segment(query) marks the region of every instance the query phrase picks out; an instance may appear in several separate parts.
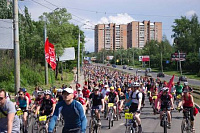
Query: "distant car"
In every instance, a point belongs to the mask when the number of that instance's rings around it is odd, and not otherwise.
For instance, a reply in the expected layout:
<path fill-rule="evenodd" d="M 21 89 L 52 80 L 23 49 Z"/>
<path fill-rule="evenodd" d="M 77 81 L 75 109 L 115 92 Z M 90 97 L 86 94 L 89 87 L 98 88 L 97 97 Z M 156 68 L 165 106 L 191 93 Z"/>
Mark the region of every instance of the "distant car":
<path fill-rule="evenodd" d="M 111 65 L 113 66 L 111 67 L 116 68 L 116 65 L 114 64 Z"/>
<path fill-rule="evenodd" d="M 126 69 L 127 67 L 127 65 L 123 65 L 123 69 Z"/>
<path fill-rule="evenodd" d="M 108 66 L 110 66 L 109 62 L 107 65 Z"/>
<path fill-rule="evenodd" d="M 137 72 L 142 72 L 142 70 L 141 69 L 137 69 Z"/>
<path fill-rule="evenodd" d="M 150 77 L 152 77 L 152 74 L 149 72 L 145 72 L 145 76 Z"/>
<path fill-rule="evenodd" d="M 163 72 L 159 72 L 157 75 L 157 77 L 165 77 L 165 74 Z"/>
<path fill-rule="evenodd" d="M 133 67 L 129 67 L 129 70 L 133 70 Z"/>
<path fill-rule="evenodd" d="M 151 72 L 151 68 L 146 68 L 146 72 Z"/>
<path fill-rule="evenodd" d="M 182 81 L 187 82 L 187 77 L 182 75 L 182 76 L 179 77 L 179 81 Z"/>

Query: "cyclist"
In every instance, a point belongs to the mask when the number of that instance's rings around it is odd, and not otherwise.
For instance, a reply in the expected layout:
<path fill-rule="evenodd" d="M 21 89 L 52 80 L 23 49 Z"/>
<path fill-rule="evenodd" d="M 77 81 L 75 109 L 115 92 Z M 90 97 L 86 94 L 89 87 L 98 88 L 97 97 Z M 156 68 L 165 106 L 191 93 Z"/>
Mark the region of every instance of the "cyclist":
<path fill-rule="evenodd" d="M 62 93 L 63 89 L 58 89 L 57 91 L 57 95 L 56 96 L 57 102 L 59 102 L 63 100 Z"/>
<path fill-rule="evenodd" d="M 125 96 L 126 100 L 124 101 L 128 101 L 129 97 L 129 94 L 131 90 L 131 87 L 128 87 L 127 92 L 126 91 Z M 131 105 L 131 100 L 130 102 L 126 102 L 125 105 L 125 107 L 130 107 Z"/>
<path fill-rule="evenodd" d="M 29 93 L 28 93 L 26 88 L 20 88 L 20 91 L 21 89 L 24 93 L 26 97 L 27 96 L 29 100 L 29 106 L 31 103 L 31 97 Z"/>
<path fill-rule="evenodd" d="M 189 88 L 188 82 L 184 82 L 183 91 L 186 89 L 190 92 L 194 91 L 193 90 L 190 86 Z"/>
<path fill-rule="evenodd" d="M 121 88 L 118 88 L 117 91 L 118 91 L 119 101 L 119 110 L 122 111 L 122 107 L 125 99 L 125 95 L 124 94 L 121 90 Z"/>
<path fill-rule="evenodd" d="M 47 116 L 51 115 L 52 116 L 55 109 L 56 103 L 56 102 L 51 96 L 51 91 L 49 90 L 45 90 L 44 93 L 44 98 L 40 101 L 39 105 L 36 110 L 35 115 L 36 117 L 39 110 L 42 112 L 39 114 L 43 115 L 47 115 Z"/>
<path fill-rule="evenodd" d="M 179 104 L 178 108 L 180 108 L 182 105 L 183 107 L 184 118 L 186 116 L 185 111 L 184 109 L 188 109 L 190 112 L 190 117 L 192 129 L 193 132 L 195 132 L 194 125 L 194 117 L 193 112 L 194 108 L 193 110 L 194 104 L 193 96 L 190 94 L 190 90 L 189 89 L 185 89 L 183 92 L 183 95 L 182 100 Z"/>
<path fill-rule="evenodd" d="M 38 96 L 39 86 L 37 86 L 36 85 L 35 90 L 32 94 L 33 98 L 35 98 L 35 100 Z"/>
<path fill-rule="evenodd" d="M 171 126 L 171 116 L 170 112 L 172 108 L 173 110 L 174 106 L 172 96 L 169 92 L 169 88 L 168 87 L 164 87 L 162 90 L 162 94 L 158 95 L 158 100 L 157 107 L 158 109 L 160 104 L 161 105 L 160 110 L 160 125 L 163 126 L 162 119 L 163 111 L 167 111 L 168 121 L 168 127 L 170 130 Z"/>
<path fill-rule="evenodd" d="M 139 130 L 138 128 L 138 133 L 142 133 L 142 129 L 140 115 L 141 110 L 142 98 L 142 93 L 139 91 L 140 85 L 138 82 L 134 82 L 132 86 L 131 87 L 132 89 L 129 94 L 129 98 L 127 102 L 128 103 L 131 101 L 132 102 L 130 107 L 129 112 L 135 113 L 136 111 L 135 117 L 138 124 Z"/>
<path fill-rule="evenodd" d="M 27 96 L 25 96 L 25 91 L 24 93 L 21 89 L 18 93 L 19 97 L 18 96 L 16 100 L 18 107 L 19 105 L 19 107 L 23 112 L 23 117 L 24 127 L 27 127 L 27 119 L 28 113 L 27 112 L 29 108 L 29 100 Z M 27 128 L 26 131 L 27 133 Z"/>
<path fill-rule="evenodd" d="M 90 94 L 89 98 L 92 99 L 92 109 L 95 109 L 95 113 L 97 117 L 98 121 L 98 124 L 101 125 L 100 114 L 99 109 L 102 113 L 104 110 L 104 99 L 103 95 L 99 92 L 99 88 L 97 87 L 95 87 L 94 90 L 95 91 L 91 94 Z"/>
<path fill-rule="evenodd" d="M 43 97 L 43 92 L 42 91 L 38 91 L 38 95 L 37 93 L 38 96 L 35 100 L 33 106 L 31 107 L 31 111 L 32 110 L 39 105 L 39 104 Z"/>
<path fill-rule="evenodd" d="M 179 84 L 181 83 L 179 82 L 178 81 L 176 86 L 175 84 L 176 92 L 176 98 L 178 95 L 182 95 L 182 92 L 183 86 Z"/>
<path fill-rule="evenodd" d="M 20 133 L 20 121 L 17 115 L 15 115 L 16 111 L 15 107 L 12 101 L 6 99 L 6 91 L 2 89 L 0 89 L 0 132 L 3 133 Z"/>
<path fill-rule="evenodd" d="M 90 107 L 90 103 L 89 102 L 90 91 L 86 85 L 84 87 L 82 91 L 83 94 L 83 98 L 85 98 L 86 101 L 86 107 L 88 107 L 89 108 Z M 86 109 L 88 109 L 86 108 Z"/>
<path fill-rule="evenodd" d="M 108 103 L 114 103 L 115 104 L 113 108 L 114 108 L 114 115 L 115 113 L 114 118 L 116 118 L 116 106 L 119 101 L 118 93 L 115 91 L 113 86 L 111 87 L 110 88 L 110 92 L 107 93 L 105 99 L 106 99 L 105 102 Z M 109 106 L 108 109 L 109 111 Z"/>
<path fill-rule="evenodd" d="M 101 91 L 101 92 L 104 98 L 109 91 L 110 93 L 110 91 L 107 84 L 105 85 L 104 86 L 104 87 Z"/>
<path fill-rule="evenodd" d="M 75 100 L 73 99 L 74 95 L 74 93 L 73 89 L 69 88 L 65 88 L 62 93 L 63 95 L 63 101 L 59 102 L 56 106 L 55 112 L 54 113 L 50 121 L 48 128 L 48 132 L 51 133 L 52 133 L 56 122 L 60 113 L 62 114 L 64 121 L 64 126 L 62 130 L 62 133 L 84 133 L 86 132 L 87 122 L 86 116 L 85 116 L 83 108 L 81 104 Z"/>

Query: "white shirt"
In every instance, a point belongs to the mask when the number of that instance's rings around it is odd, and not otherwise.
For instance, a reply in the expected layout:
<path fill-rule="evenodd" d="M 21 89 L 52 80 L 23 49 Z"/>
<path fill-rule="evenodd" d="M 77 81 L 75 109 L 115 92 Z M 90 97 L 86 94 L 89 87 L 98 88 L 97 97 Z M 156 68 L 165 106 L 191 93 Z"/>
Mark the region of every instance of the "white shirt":
<path fill-rule="evenodd" d="M 104 98 L 109 91 L 110 93 L 110 90 L 108 89 L 105 90 L 105 87 L 101 92 Z"/>
<path fill-rule="evenodd" d="M 139 102 L 136 97 L 137 93 L 139 93 L 138 96 L 138 98 L 142 100 L 142 93 L 140 91 L 140 94 L 138 90 L 137 89 L 134 93 L 133 91 L 133 95 L 131 90 L 129 93 L 129 97 L 133 98 L 132 99 L 132 103 L 137 103 L 138 105 Z M 131 97 L 131 95 L 132 95 L 132 96 Z"/>

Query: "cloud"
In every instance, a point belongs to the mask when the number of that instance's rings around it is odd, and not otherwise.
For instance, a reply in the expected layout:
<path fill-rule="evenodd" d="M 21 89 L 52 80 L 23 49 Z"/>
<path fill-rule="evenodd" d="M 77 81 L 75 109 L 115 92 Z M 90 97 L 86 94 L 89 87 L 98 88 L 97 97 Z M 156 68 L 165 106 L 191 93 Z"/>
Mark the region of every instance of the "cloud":
<path fill-rule="evenodd" d="M 94 52 L 94 38 L 92 38 L 86 37 L 85 39 L 86 43 L 85 46 L 85 50 L 90 52 Z"/>
<path fill-rule="evenodd" d="M 189 10 L 191 11 L 186 12 L 186 16 L 189 17 L 190 17 L 196 13 L 194 10 Z"/>
<path fill-rule="evenodd" d="M 111 23 L 122 24 L 126 24 L 132 21 L 135 21 L 135 19 L 134 19 L 126 13 L 121 13 L 123 14 L 117 14 L 117 16 L 110 16 L 107 18 L 108 17 L 103 17 L 100 19 L 101 20 L 97 22 L 100 24 L 106 24 Z"/>

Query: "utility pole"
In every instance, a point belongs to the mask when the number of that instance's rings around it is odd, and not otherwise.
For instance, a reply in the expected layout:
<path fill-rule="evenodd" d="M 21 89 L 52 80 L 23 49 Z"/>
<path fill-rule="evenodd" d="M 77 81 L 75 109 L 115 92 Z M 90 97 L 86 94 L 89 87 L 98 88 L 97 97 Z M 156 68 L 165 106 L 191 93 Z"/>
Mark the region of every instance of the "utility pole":
<path fill-rule="evenodd" d="M 182 71 L 181 64 L 180 55 L 180 51 L 178 51 L 179 57 L 179 62 L 181 75 L 182 77 Z"/>
<path fill-rule="evenodd" d="M 19 41 L 19 33 L 18 18 L 18 0 L 13 0 L 13 23 L 14 21 L 13 25 L 14 29 L 13 28 L 14 32 L 14 57 L 15 73 L 15 94 L 17 94 L 20 87 L 20 56 Z"/>
<path fill-rule="evenodd" d="M 77 84 L 79 82 L 79 78 L 80 70 L 80 28 L 79 30 L 78 43 L 78 55 L 77 68 Z"/>
<path fill-rule="evenodd" d="M 163 74 L 163 70 L 162 57 L 162 50 L 161 52 L 161 71 Z"/>
<path fill-rule="evenodd" d="M 46 56 L 44 59 L 45 59 L 45 84 L 48 85 L 48 64 L 46 60 Z M 46 42 L 47 36 L 46 24 L 47 20 L 46 22 L 46 16 L 45 18 L 44 31 L 44 42 Z"/>

